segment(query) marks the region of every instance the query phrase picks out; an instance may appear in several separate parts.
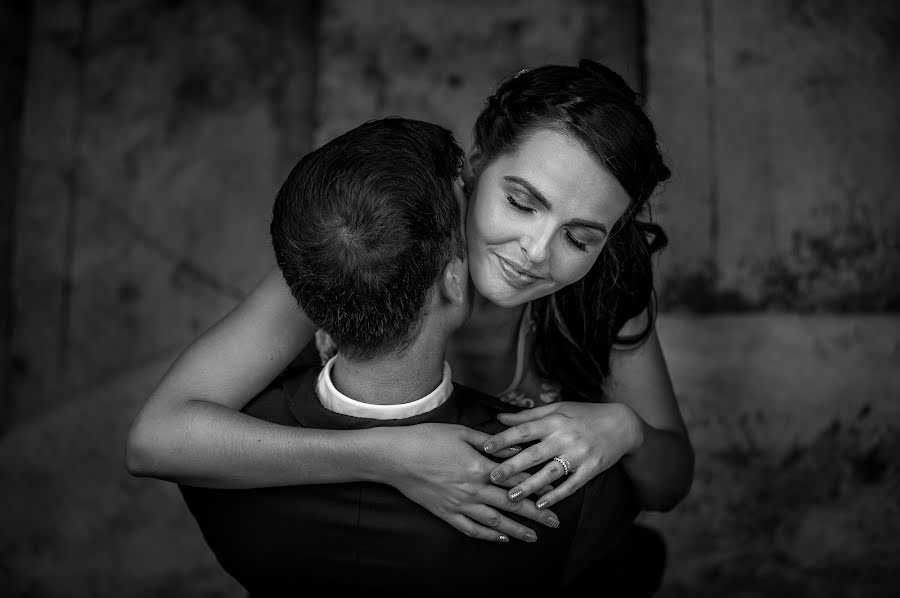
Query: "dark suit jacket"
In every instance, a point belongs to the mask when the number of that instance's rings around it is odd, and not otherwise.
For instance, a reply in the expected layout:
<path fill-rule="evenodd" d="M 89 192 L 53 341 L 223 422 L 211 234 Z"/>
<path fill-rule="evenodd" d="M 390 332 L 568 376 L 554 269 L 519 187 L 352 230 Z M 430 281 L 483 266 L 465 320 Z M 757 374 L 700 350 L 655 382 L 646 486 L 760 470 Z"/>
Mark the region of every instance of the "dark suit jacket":
<path fill-rule="evenodd" d="M 346 483 L 239 490 L 181 487 L 184 498 L 222 567 L 255 596 L 281 596 L 299 594 L 318 587 L 341 596 L 355 590 L 394 594 L 461 595 L 472 593 L 502 592 L 508 595 L 554 594 L 596 569 L 637 513 L 631 485 L 617 466 L 595 479 L 572 496 L 552 507 L 561 523 L 556 529 L 520 519 L 538 533 L 538 542 L 530 544 L 513 539 L 508 545 L 471 539 L 411 501 L 391 486 L 373 483 Z M 456 423 L 492 434 L 503 430 L 495 415 L 511 407 L 472 389 L 456 384 L 453 395 L 434 411 L 407 419 L 382 421 L 344 416 L 323 408 L 314 391 L 318 368 L 305 368 L 282 377 L 245 407 L 244 411 L 259 418 L 285 425 L 324 429 L 353 429 L 426 423 Z M 594 588 L 602 588 L 602 581 L 594 576 Z"/>

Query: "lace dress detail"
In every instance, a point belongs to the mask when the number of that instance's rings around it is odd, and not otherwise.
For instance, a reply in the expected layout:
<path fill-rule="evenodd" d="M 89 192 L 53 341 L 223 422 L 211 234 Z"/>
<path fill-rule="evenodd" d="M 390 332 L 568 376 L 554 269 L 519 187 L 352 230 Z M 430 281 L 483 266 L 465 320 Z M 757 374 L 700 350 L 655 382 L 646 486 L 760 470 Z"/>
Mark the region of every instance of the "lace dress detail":
<path fill-rule="evenodd" d="M 543 378 L 537 374 L 531 366 L 531 353 L 529 349 L 533 346 L 534 336 L 537 324 L 534 320 L 530 302 L 526 307 L 522 317 L 517 341 L 516 362 L 516 369 L 511 384 L 497 397 L 503 402 L 526 408 L 536 407 L 560 401 L 561 397 L 561 385 L 554 381 Z"/>

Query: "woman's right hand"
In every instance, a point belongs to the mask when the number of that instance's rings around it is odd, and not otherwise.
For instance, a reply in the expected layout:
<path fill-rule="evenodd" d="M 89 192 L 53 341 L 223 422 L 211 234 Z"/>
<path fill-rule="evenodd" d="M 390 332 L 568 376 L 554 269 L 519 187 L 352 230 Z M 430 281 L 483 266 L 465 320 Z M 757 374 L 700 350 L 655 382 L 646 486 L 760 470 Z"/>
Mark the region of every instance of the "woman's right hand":
<path fill-rule="evenodd" d="M 505 490 L 491 483 L 488 476 L 497 464 L 479 452 L 490 435 L 459 425 L 447 424 L 420 424 L 407 427 L 378 428 L 390 434 L 384 438 L 384 446 L 388 446 L 390 465 L 377 475 L 379 481 L 392 485 L 410 499 L 470 537 L 486 540 L 504 542 L 512 538 L 528 542 L 537 541 L 537 535 L 534 530 L 511 519 L 503 513 L 509 512 L 552 528 L 559 525 L 556 514 L 546 509 L 538 509 L 531 499 L 512 501 Z M 509 487 L 521 482 L 528 475 L 523 473 L 506 481 L 503 485 Z M 511 451 L 498 457 L 511 456 L 515 452 Z"/>

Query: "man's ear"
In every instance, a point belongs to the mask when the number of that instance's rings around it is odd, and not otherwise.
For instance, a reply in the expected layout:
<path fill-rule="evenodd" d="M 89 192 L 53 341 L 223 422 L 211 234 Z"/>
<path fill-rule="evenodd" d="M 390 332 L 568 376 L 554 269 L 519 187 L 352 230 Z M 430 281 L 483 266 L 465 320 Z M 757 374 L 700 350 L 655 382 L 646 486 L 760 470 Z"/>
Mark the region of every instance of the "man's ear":
<path fill-rule="evenodd" d="M 442 296 L 451 303 L 459 305 L 463 304 L 466 298 L 467 272 L 466 264 L 459 257 L 453 257 L 444 268 L 443 274 L 440 287 Z"/>

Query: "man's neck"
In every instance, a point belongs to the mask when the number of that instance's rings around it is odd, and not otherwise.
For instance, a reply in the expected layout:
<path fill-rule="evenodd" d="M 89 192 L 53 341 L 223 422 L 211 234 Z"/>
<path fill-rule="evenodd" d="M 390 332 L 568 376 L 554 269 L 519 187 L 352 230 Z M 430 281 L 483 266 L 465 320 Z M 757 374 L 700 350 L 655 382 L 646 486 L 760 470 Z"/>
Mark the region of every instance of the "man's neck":
<path fill-rule="evenodd" d="M 339 392 L 359 402 L 380 405 L 395 405 L 412 402 L 425 397 L 439 386 L 443 378 L 446 343 L 446 338 L 439 338 L 423 333 L 411 346 L 400 355 L 392 355 L 369 360 L 349 360 L 339 353 L 331 370 L 332 383 Z"/>

